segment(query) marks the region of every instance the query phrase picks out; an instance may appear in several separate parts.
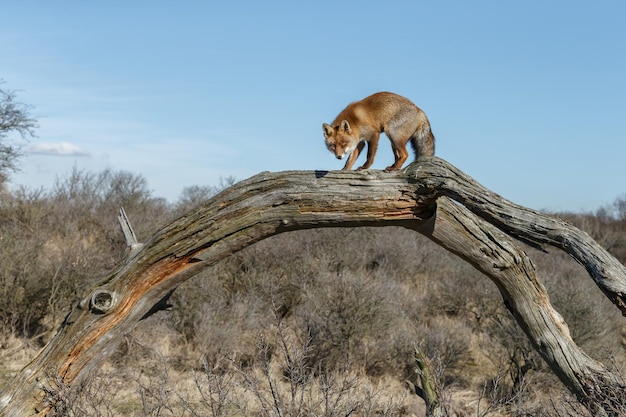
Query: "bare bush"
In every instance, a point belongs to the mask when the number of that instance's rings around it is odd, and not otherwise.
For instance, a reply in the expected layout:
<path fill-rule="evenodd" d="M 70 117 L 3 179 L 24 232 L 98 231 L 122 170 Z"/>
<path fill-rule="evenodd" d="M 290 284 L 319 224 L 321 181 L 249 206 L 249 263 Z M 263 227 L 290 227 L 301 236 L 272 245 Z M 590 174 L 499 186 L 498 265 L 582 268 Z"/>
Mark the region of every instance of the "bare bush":
<path fill-rule="evenodd" d="M 303 417 L 307 416 L 344 417 L 355 415 L 366 417 L 372 416 L 399 416 L 403 414 L 403 407 L 389 398 L 386 402 L 377 399 L 381 391 L 374 391 L 369 387 L 362 387 L 358 377 L 352 376 L 346 371 L 321 372 L 316 377 L 307 357 L 312 350 L 311 339 L 297 342 L 286 334 L 287 330 L 281 320 L 277 318 L 274 342 L 270 342 L 264 335 L 259 335 L 258 355 L 259 371 L 237 368 L 243 382 L 243 389 L 252 395 L 255 410 L 263 417 Z"/>
<path fill-rule="evenodd" d="M 201 416 L 206 415 L 200 412 L 204 410 L 209 412 L 211 417 L 226 417 L 235 416 L 241 409 L 245 409 L 245 405 L 238 403 L 235 391 L 238 383 L 235 381 L 236 373 L 232 372 L 226 372 L 222 361 L 227 362 L 224 358 L 217 359 L 211 364 L 206 358 L 202 360 L 202 372 L 198 372 L 194 373 L 194 380 L 200 399 L 200 406 L 194 406 L 192 402 L 184 401 L 185 408 L 194 416 Z"/>
<path fill-rule="evenodd" d="M 388 340 L 393 316 L 385 296 L 389 286 L 369 279 L 365 274 L 359 276 L 348 271 L 335 276 L 321 277 L 318 287 L 309 291 L 307 302 L 297 313 L 299 325 L 303 332 L 311 338 L 313 346 L 310 356 L 311 366 L 326 369 L 333 369 L 345 363 L 362 364 L 367 371 L 375 372 L 377 361 L 384 360 L 384 353 L 378 350 L 382 340 Z"/>
<path fill-rule="evenodd" d="M 48 192 L 21 189 L 0 203 L 0 290 L 5 296 L 0 298 L 0 322 L 5 332 L 14 333 L 30 338 L 43 336 L 42 342 L 46 342 L 47 332 L 58 326 L 77 295 L 99 280 L 125 255 L 126 246 L 118 228 L 116 214 L 120 206 L 125 206 L 130 216 L 137 219 L 136 229 L 140 235 L 148 235 L 166 219 L 167 208 L 161 199 L 152 198 L 144 178 L 125 172 L 104 171 L 96 174 L 75 170 L 65 179 L 58 179 L 54 187 Z"/>
<path fill-rule="evenodd" d="M 122 389 L 122 385 L 114 373 L 102 372 L 90 375 L 77 389 L 71 389 L 58 380 L 57 385 L 54 390 L 47 391 L 48 399 L 48 403 L 52 411 L 51 415 L 61 417 L 112 417 L 118 415 L 114 405 L 114 401 Z"/>
<path fill-rule="evenodd" d="M 197 207 L 213 196 L 234 184 L 236 182 L 236 178 L 232 176 L 225 177 L 227 178 L 220 177 L 218 185 L 208 186 L 203 186 L 195 185 L 186 187 L 183 189 L 174 209 L 175 213 L 180 214 L 191 210 Z"/>

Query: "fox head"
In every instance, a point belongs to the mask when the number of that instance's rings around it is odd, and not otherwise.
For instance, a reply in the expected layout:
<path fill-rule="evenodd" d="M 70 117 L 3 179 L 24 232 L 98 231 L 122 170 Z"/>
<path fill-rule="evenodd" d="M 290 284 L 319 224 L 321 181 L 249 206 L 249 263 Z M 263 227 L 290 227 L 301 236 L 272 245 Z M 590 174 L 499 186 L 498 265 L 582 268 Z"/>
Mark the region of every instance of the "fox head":
<path fill-rule="evenodd" d="M 359 141 L 358 135 L 353 130 L 347 120 L 342 120 L 340 124 L 334 127 L 325 123 L 323 125 L 323 130 L 327 147 L 330 152 L 334 153 L 337 159 L 342 159 L 351 153 L 356 147 Z"/>

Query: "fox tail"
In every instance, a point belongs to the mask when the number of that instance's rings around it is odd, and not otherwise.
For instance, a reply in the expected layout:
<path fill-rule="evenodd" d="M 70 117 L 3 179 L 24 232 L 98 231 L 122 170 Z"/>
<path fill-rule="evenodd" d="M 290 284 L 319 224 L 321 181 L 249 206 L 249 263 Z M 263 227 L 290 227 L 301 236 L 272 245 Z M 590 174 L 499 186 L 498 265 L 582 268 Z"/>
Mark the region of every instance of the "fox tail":
<path fill-rule="evenodd" d="M 415 153 L 416 159 L 422 156 L 430 156 L 434 155 L 435 147 L 435 139 L 430 126 L 429 122 L 425 122 L 420 125 L 413 136 L 411 138 L 411 144 Z"/>

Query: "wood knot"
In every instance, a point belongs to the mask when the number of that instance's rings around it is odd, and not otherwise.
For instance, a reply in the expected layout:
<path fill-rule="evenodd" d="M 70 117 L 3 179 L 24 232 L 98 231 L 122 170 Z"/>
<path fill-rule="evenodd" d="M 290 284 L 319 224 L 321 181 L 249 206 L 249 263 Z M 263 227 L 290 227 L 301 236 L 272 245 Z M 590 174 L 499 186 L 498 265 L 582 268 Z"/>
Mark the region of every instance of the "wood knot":
<path fill-rule="evenodd" d="M 114 306 L 116 300 L 115 293 L 107 290 L 99 289 L 94 291 L 90 299 L 90 311 L 97 314 L 104 314 Z"/>

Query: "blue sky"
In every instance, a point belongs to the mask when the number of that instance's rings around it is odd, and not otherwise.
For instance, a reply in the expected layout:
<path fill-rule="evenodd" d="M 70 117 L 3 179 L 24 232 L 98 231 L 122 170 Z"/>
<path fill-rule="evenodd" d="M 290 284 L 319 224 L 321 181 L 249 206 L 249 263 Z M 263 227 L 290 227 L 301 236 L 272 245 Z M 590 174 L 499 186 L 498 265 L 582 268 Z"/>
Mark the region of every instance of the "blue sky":
<path fill-rule="evenodd" d="M 110 168 L 144 175 L 155 195 L 175 202 L 184 186 L 217 184 L 220 177 L 246 178 L 262 171 L 339 169 L 344 165 L 324 148 L 321 123 L 330 122 L 345 105 L 377 91 L 392 91 L 410 98 L 428 114 L 437 140 L 437 154 L 511 201 L 540 210 L 592 210 L 626 194 L 626 5 L 624 1 L 530 1 L 519 2 L 497 1 L 352 1 L 279 2 L 137 1 L 47 1 L 5 2 L 0 29 L 0 76 L 5 82 L 3 88 L 17 90 L 19 100 L 34 106 L 33 115 L 39 119 L 38 137 L 28 141 L 20 172 L 11 177 L 12 186 L 49 187 L 56 177 L 65 177 L 74 166 L 95 171 Z M 393 159 L 387 139 L 382 140 L 373 169 L 383 169 Z"/>

